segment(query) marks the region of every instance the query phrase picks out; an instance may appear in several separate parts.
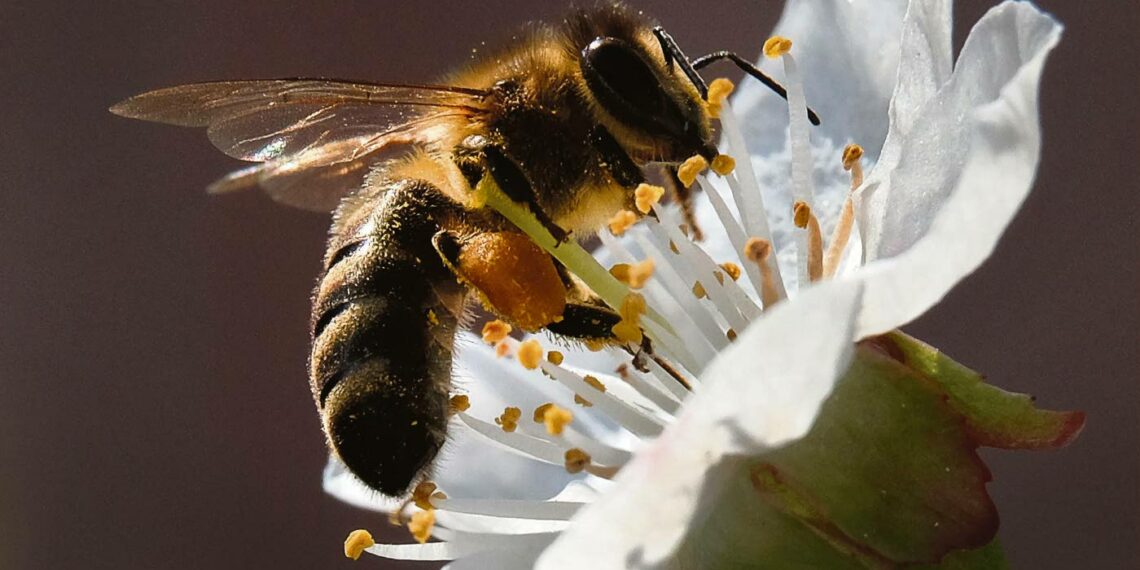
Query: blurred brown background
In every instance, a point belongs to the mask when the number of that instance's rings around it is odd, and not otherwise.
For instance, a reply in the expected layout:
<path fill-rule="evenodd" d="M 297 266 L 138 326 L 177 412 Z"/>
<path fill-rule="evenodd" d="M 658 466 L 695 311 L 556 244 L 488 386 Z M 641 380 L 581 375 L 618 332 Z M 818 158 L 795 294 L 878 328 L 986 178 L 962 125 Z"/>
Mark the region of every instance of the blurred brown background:
<path fill-rule="evenodd" d="M 502 37 L 526 20 L 557 18 L 565 4 L 510 1 L 419 3 L 384 1 L 33 2 L 6 0 L 0 5 L 0 264 L 0 568 L 350 568 L 339 552 L 347 530 L 383 526 L 378 517 L 337 503 L 319 490 L 323 444 L 305 378 L 309 292 L 318 269 L 327 217 L 276 206 L 257 194 L 210 199 L 201 189 L 237 164 L 209 146 L 202 133 L 117 119 L 105 107 L 140 90 L 200 80 L 286 76 L 324 76 L 412 82 L 432 79 L 484 41 Z M 1042 94 L 1046 153 L 1036 189 L 992 259 L 910 330 L 1009 389 L 1033 393 L 1045 407 L 1086 409 L 1088 426 L 1076 444 L 1061 453 L 988 453 L 996 480 L 989 486 L 1002 511 L 1001 536 L 1017 568 L 1137 568 L 1140 506 L 1137 268 L 1137 84 L 1139 5 L 1131 0 L 1087 2 L 1041 1 L 1067 25 L 1065 39 L 1048 64 Z M 666 24 L 691 55 L 722 47 L 753 55 L 782 9 L 779 0 L 639 2 Z M 958 1 L 957 45 L 992 0 Z M 355 567 L 386 567 L 370 558 Z"/>

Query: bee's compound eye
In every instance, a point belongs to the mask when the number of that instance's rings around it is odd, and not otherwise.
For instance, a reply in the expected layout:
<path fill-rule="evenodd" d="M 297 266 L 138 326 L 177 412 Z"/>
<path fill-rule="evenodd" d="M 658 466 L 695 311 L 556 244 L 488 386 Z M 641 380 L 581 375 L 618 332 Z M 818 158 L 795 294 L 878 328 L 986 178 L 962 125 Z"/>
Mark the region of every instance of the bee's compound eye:
<path fill-rule="evenodd" d="M 679 108 L 668 96 L 662 86 L 661 81 L 644 56 L 627 43 L 615 38 L 601 37 L 594 40 L 582 51 L 580 65 L 588 87 L 601 105 L 616 118 L 656 136 L 676 136 L 684 132 L 683 126 L 685 119 Z"/>

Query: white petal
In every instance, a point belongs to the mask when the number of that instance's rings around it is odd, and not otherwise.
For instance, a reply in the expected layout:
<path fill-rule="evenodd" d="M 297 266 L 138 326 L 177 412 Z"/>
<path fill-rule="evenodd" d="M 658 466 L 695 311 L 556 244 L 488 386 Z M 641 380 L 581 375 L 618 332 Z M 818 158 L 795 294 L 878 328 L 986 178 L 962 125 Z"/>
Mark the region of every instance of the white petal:
<path fill-rule="evenodd" d="M 896 256 L 914 245 L 930 228 L 932 221 L 957 187 L 977 130 L 971 117 L 975 110 L 999 99 L 1004 88 L 1015 80 L 1021 70 L 1040 64 L 1039 59 L 1052 47 L 1058 27 L 1054 21 L 1028 4 L 1007 2 L 988 12 L 977 24 L 966 41 L 951 79 L 919 110 L 906 113 L 916 118 L 907 132 L 892 137 L 900 146 L 896 167 L 890 172 L 876 166 L 876 181 L 869 182 L 858 205 L 859 224 L 867 261 Z M 1026 157 L 1035 165 L 1039 137 L 1036 133 L 1036 108 L 1029 116 L 1010 118 L 1033 123 L 1034 135 L 1027 140 L 1015 139 L 1010 143 L 1029 144 L 1034 152 Z M 900 77 L 900 83 L 911 81 L 927 82 L 920 73 L 917 77 Z M 971 222 L 957 228 L 963 234 L 973 231 Z M 993 215 L 975 209 L 977 216 L 993 219 Z M 1035 74 L 1030 80 L 1035 94 L 1037 81 Z"/>
<path fill-rule="evenodd" d="M 1004 80 L 994 93 L 962 121 L 968 125 L 969 149 L 960 175 L 954 175 L 953 189 L 927 231 L 913 246 L 897 257 L 874 262 L 857 275 L 865 284 L 864 305 L 856 333 L 861 337 L 886 331 L 911 321 L 940 300 L 957 282 L 977 268 L 989 255 L 1032 186 L 1040 153 L 1040 133 L 1037 103 L 1038 84 L 1047 55 L 1060 39 L 1061 25 L 1029 4 L 1008 2 L 988 12 L 971 35 L 960 60 L 961 80 L 969 83 L 955 89 L 974 92 L 967 100 L 975 100 L 995 89 L 987 75 Z M 895 180 L 920 181 L 929 165 L 904 158 Z M 899 186 L 897 191 L 927 194 L 941 191 L 928 185 Z M 931 108 L 932 119 L 950 120 L 936 109 Z M 958 130 L 954 124 L 942 124 L 944 131 Z M 932 151 L 926 148 L 916 159 Z"/>
<path fill-rule="evenodd" d="M 875 157 L 887 133 L 887 112 L 889 99 L 895 83 L 899 54 L 900 27 L 907 5 L 907 0 L 858 1 L 838 0 L 789 0 L 774 33 L 791 38 L 794 42 L 793 51 L 802 71 L 808 104 L 821 115 L 822 125 L 813 129 L 813 136 L 830 139 L 840 148 L 851 138 L 862 144 L 869 157 Z M 756 82 L 745 79 L 733 103 L 741 117 L 750 149 L 754 154 L 766 155 L 783 150 L 788 119 L 786 105 L 778 96 Z M 783 78 L 778 62 L 762 61 L 760 65 L 778 79 Z"/>
<path fill-rule="evenodd" d="M 650 565 L 666 558 L 682 540 L 698 506 L 708 471 L 727 454 L 759 452 L 801 438 L 810 428 L 819 408 L 850 358 L 852 328 L 861 292 L 857 283 L 829 282 L 807 289 L 796 299 L 779 304 L 748 328 L 706 371 L 704 389 L 692 396 L 677 421 L 620 472 L 612 489 L 573 519 L 571 527 L 540 557 L 538 568 L 590 567 L 596 570 L 625 567 L 628 560 L 640 559 Z"/>

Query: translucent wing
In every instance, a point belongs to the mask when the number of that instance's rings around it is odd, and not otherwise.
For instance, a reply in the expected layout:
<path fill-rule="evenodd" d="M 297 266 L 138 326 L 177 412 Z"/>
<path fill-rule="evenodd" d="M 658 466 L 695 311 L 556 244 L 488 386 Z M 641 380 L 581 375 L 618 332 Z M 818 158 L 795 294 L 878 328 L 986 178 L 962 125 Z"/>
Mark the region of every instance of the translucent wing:
<path fill-rule="evenodd" d="M 138 95 L 113 106 L 110 111 L 123 116 L 184 126 L 207 127 L 210 141 L 229 156 L 263 164 L 235 172 L 214 185 L 213 191 L 225 191 L 261 185 L 280 202 L 309 209 L 329 210 L 342 195 L 356 186 L 380 150 L 395 143 L 422 142 L 427 125 L 441 119 L 474 115 L 481 109 L 485 91 L 460 87 L 375 84 L 313 79 L 210 82 L 167 88 Z"/>

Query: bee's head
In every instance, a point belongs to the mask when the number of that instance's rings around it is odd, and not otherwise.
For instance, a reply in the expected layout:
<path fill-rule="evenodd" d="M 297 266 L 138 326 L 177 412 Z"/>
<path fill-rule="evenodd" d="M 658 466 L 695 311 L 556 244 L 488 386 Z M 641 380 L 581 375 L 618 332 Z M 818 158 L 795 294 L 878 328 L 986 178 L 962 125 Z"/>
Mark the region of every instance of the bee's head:
<path fill-rule="evenodd" d="M 579 64 L 584 86 L 598 119 L 634 158 L 642 161 L 681 162 L 697 153 L 710 160 L 717 154 L 711 131 L 709 115 L 701 92 L 676 61 L 669 64 L 664 44 L 647 24 L 640 21 L 619 5 L 581 13 L 568 21 L 572 42 L 579 50 Z"/>

